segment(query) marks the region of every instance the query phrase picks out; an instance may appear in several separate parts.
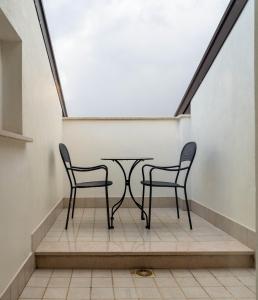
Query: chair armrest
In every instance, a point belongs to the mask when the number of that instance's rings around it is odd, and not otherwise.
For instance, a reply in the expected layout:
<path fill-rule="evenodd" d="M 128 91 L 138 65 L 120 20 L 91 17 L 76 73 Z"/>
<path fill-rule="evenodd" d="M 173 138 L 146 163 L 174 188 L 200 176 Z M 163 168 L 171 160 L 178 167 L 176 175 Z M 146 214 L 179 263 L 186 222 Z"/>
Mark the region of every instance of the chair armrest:
<path fill-rule="evenodd" d="M 179 169 L 179 165 L 169 166 L 157 166 L 149 164 L 146 164 L 142 166 L 142 172 L 143 182 L 145 179 L 145 174 L 144 170 L 146 167 L 150 167 L 151 168 L 149 172 L 150 179 L 151 181 L 151 174 L 153 170 L 158 169 L 156 170 L 172 171 L 178 171 Z"/>
<path fill-rule="evenodd" d="M 77 172 L 86 172 L 90 171 L 101 170 L 101 169 L 105 170 L 105 180 L 107 183 L 108 179 L 108 169 L 106 165 L 96 165 L 98 166 L 88 167 L 81 167 L 73 166 L 66 168 L 69 170 Z"/>
<path fill-rule="evenodd" d="M 165 167 L 153 166 L 150 171 L 157 169 L 157 170 L 172 171 L 179 171 L 186 170 L 190 167 L 186 167 L 180 168 L 179 166 Z"/>
<path fill-rule="evenodd" d="M 107 167 L 104 165 L 96 165 L 98 166 L 88 167 L 80 167 L 74 166 L 68 167 L 69 170 L 81 172 L 93 171 L 96 170 L 103 169 L 107 171 Z"/>
<path fill-rule="evenodd" d="M 151 167 L 153 169 L 168 170 L 177 168 L 178 170 L 179 166 L 180 165 L 168 166 L 158 166 L 147 164 L 146 163 L 143 167 L 143 168 L 146 167 Z"/>

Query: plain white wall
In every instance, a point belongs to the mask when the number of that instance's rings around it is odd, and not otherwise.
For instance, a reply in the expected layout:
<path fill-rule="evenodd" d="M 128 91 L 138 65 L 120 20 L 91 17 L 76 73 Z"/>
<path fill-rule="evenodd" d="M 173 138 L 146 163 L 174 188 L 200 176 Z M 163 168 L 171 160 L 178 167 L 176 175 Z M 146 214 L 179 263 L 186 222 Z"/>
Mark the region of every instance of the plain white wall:
<path fill-rule="evenodd" d="M 255 190 L 254 115 L 254 1 L 250 0 L 239 19 L 193 99 L 191 107 L 191 131 L 192 139 L 197 141 L 198 146 L 196 160 L 193 166 L 193 172 L 191 178 L 191 195 L 192 199 L 249 228 L 255 230 Z"/>
<path fill-rule="evenodd" d="M 104 157 L 152 157 L 156 160 L 144 162 L 159 165 L 173 165 L 178 163 L 180 150 L 179 139 L 178 123 L 177 119 L 165 120 L 89 120 L 75 120 L 69 119 L 63 121 L 64 129 L 64 140 L 70 152 L 73 164 L 76 165 L 83 165 L 106 164 L 109 168 L 110 178 L 114 183 L 110 190 L 110 196 L 117 197 L 121 197 L 123 190 L 123 176 L 118 166 L 114 162 L 100 161 Z M 141 170 L 142 162 L 136 168 L 133 174 L 132 188 L 135 196 L 141 196 L 142 192 L 142 187 L 140 183 L 141 177 Z M 104 190 L 98 189 L 89 189 L 87 190 L 82 190 L 78 192 L 78 197 L 104 197 Z M 157 189 L 154 189 L 154 196 L 174 196 L 174 192 L 169 189 Z M 95 173 L 90 176 L 84 174 L 78 177 L 81 180 L 87 180 L 87 178 L 95 179 L 102 178 Z M 154 179 L 169 179 L 168 175 L 163 173 L 156 173 Z M 65 175 L 64 181 L 65 187 L 65 196 L 69 196 L 69 187 L 68 180 Z M 128 167 L 128 163 L 124 164 Z"/>
<path fill-rule="evenodd" d="M 51 71 L 33 1 L 23 0 L 0 0 L 0 7 L 14 27 L 22 40 L 22 105 L 23 131 L 25 135 L 33 138 L 33 142 L 26 144 L 0 137 L 0 189 L 1 193 L 0 202 L 0 238 L 1 242 L 0 251 L 0 293 L 18 269 L 31 250 L 31 233 L 58 200 L 62 200 L 63 192 L 63 171 L 58 150 L 58 143 L 62 138 L 62 125 L 60 104 Z"/>
<path fill-rule="evenodd" d="M 255 110 L 255 157 L 256 155 L 255 164 L 256 185 L 257 187 L 258 183 L 258 133 L 258 54 L 258 6 L 256 1 L 255 6 L 255 26 L 254 24 L 255 30 L 255 43 L 254 47 L 255 51 L 254 55 L 255 59 Z M 258 252 L 258 233 L 257 235 L 258 229 L 258 222 L 256 222 L 256 256 L 257 258 Z M 256 191 L 256 216 L 258 216 L 258 204 L 257 206 L 258 199 L 258 195 Z M 256 286 L 258 286 L 258 280 L 257 271 L 256 271 Z M 258 263 L 256 258 L 256 269 L 257 270 L 258 270 Z"/>
<path fill-rule="evenodd" d="M 3 108 L 2 101 L 2 93 L 3 95 L 2 88 L 2 81 L 3 76 L 2 72 L 3 74 L 2 58 L 2 43 L 0 39 L 0 125 L 2 128 L 2 118 L 3 120 L 2 111 L 2 106 Z"/>

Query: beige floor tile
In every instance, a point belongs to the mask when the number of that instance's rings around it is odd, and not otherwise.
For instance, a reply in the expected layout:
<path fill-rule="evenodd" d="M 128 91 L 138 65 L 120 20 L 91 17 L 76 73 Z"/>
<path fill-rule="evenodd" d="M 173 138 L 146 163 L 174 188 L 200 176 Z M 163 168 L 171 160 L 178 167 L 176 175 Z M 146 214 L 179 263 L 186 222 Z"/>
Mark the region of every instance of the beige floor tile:
<path fill-rule="evenodd" d="M 154 278 L 142 278 L 136 277 L 135 279 L 134 277 L 134 282 L 136 287 L 156 287 L 155 283 Z"/>
<path fill-rule="evenodd" d="M 44 297 L 44 298 L 53 299 L 62 299 L 66 298 L 67 294 L 68 288 L 62 288 L 56 287 L 52 288 L 48 287 L 45 292 Z"/>
<path fill-rule="evenodd" d="M 70 278 L 60 277 L 62 278 L 57 277 L 53 277 L 49 279 L 48 287 L 68 287 L 70 282 Z"/>
<path fill-rule="evenodd" d="M 165 269 L 155 269 L 153 270 L 155 277 L 172 277 L 172 275 L 170 271 Z"/>
<path fill-rule="evenodd" d="M 229 269 L 212 269 L 210 270 L 212 274 L 216 277 L 232 277 L 233 275 Z"/>
<path fill-rule="evenodd" d="M 200 278 L 207 277 L 205 278 L 209 277 L 213 277 L 211 273 L 212 272 L 208 272 L 210 271 L 206 269 L 194 269 L 196 270 L 191 270 L 191 272 L 194 276 L 195 277 L 197 278 L 202 277 Z"/>
<path fill-rule="evenodd" d="M 188 300 L 209 300 L 212 298 L 185 298 Z M 214 300 L 226 300 L 224 299 L 211 299 Z M 231 299 L 225 299 L 228 300 L 235 300 L 233 298 Z"/>
<path fill-rule="evenodd" d="M 71 270 L 61 269 L 57 269 L 53 271 L 52 277 L 66 278 L 70 278 L 72 274 L 72 270 L 70 269 Z"/>
<path fill-rule="evenodd" d="M 235 286 L 240 286 L 243 284 L 235 277 L 231 276 L 228 276 L 224 277 L 217 277 L 217 279 L 222 285 L 226 287 Z"/>
<path fill-rule="evenodd" d="M 181 269 L 183 270 L 177 269 L 179 270 L 171 270 L 172 273 L 175 278 L 180 278 L 189 277 L 193 277 L 192 273 L 188 270 Z"/>
<path fill-rule="evenodd" d="M 25 287 L 25 288 L 22 293 L 20 297 L 20 298 L 27 299 L 41 299 L 43 297 L 45 290 L 45 288 L 39 287 Z"/>
<path fill-rule="evenodd" d="M 46 287 L 49 281 L 49 277 L 33 277 L 35 276 L 31 277 L 31 278 L 27 284 L 28 287 Z"/>
<path fill-rule="evenodd" d="M 256 293 L 256 286 L 248 286 L 249 289 L 254 293 Z"/>
<path fill-rule="evenodd" d="M 239 276 L 243 277 L 244 276 L 249 276 L 254 275 L 253 272 L 254 269 L 252 268 L 234 268 L 230 269 L 230 270 L 233 275 L 238 277 Z"/>
<path fill-rule="evenodd" d="M 238 280 L 242 282 L 244 285 L 249 286 L 255 286 L 256 284 L 256 280 L 255 276 L 238 276 Z"/>
<path fill-rule="evenodd" d="M 212 298 L 232 298 L 232 296 L 228 291 L 226 288 L 222 287 L 204 287 L 204 288 L 209 296 Z"/>
<path fill-rule="evenodd" d="M 75 300 L 79 300 L 90 299 L 90 288 L 72 288 L 70 287 L 68 292 L 67 299 Z"/>
<path fill-rule="evenodd" d="M 112 278 L 108 277 L 93 277 L 92 280 L 92 287 L 112 287 Z"/>
<path fill-rule="evenodd" d="M 91 285 L 91 277 L 72 277 L 70 283 L 70 287 L 90 287 Z"/>
<path fill-rule="evenodd" d="M 227 287 L 227 288 L 232 295 L 236 298 L 250 298 L 255 297 L 255 295 L 251 290 L 246 287 L 242 286 L 243 287 Z"/>
<path fill-rule="evenodd" d="M 165 299 L 184 299 L 185 297 L 181 290 L 182 289 L 176 288 L 170 287 L 172 288 L 161 288 L 159 289 L 161 296 Z"/>
<path fill-rule="evenodd" d="M 46 236 L 47 241 L 42 241 L 38 248 L 38 251 L 57 251 L 61 250 L 74 251 L 135 251 L 135 243 L 139 243 L 144 242 L 138 249 L 140 251 L 166 251 L 170 250 L 193 251 L 201 250 L 210 251 L 218 250 L 247 251 L 251 250 L 242 244 L 229 236 L 203 219 L 192 213 L 192 217 L 194 224 L 194 230 L 190 231 L 186 212 L 182 210 L 180 221 L 176 216 L 176 210 L 173 208 L 153 208 L 152 231 L 147 231 L 143 225 L 139 217 L 139 212 L 137 208 L 124 208 L 120 209 L 116 217 L 115 224 L 115 230 L 109 231 L 106 229 L 105 208 L 93 209 L 89 208 L 79 211 L 78 216 L 70 222 L 69 228 L 66 232 L 63 228 L 66 216 L 67 208 L 58 216 L 58 219 L 49 231 Z M 253 269 L 247 269 L 243 272 L 247 274 L 252 274 Z M 156 275 L 159 276 L 167 276 L 164 272 Z M 104 275 L 99 273 L 99 277 L 107 277 Z M 115 242 L 120 240 L 120 244 Z M 101 240 L 103 244 L 100 246 Z M 55 240 L 59 238 L 58 242 Z M 128 274 L 123 276 L 130 276 Z"/>
<path fill-rule="evenodd" d="M 112 273 L 111 270 L 102 270 L 98 269 L 100 270 L 92 270 L 92 277 L 112 277 Z"/>
<path fill-rule="evenodd" d="M 117 288 L 115 286 L 114 291 L 115 297 L 118 299 L 136 299 L 138 298 L 137 293 L 135 288 L 128 288 L 130 287 L 120 288 L 121 287 Z"/>
<path fill-rule="evenodd" d="M 234 300 L 258 300 L 255 298 L 231 298 Z M 228 299 L 227 298 L 227 300 L 228 300 Z"/>
<path fill-rule="evenodd" d="M 49 277 L 51 276 L 53 271 L 49 269 L 36 269 L 33 273 L 32 277 Z"/>
<path fill-rule="evenodd" d="M 177 282 L 180 287 L 193 287 L 200 286 L 198 282 L 197 282 L 195 278 L 186 277 L 184 278 L 177 278 L 176 280 Z"/>
<path fill-rule="evenodd" d="M 157 286 L 160 287 L 178 287 L 178 285 L 176 281 L 173 277 L 164 278 L 160 277 L 158 277 L 154 279 L 156 283 Z"/>
<path fill-rule="evenodd" d="M 132 276 L 132 274 L 134 270 L 112 270 L 113 279 L 114 278 L 118 278 L 127 277 L 131 278 Z"/>
<path fill-rule="evenodd" d="M 202 289 L 204 288 L 198 287 L 186 287 L 182 288 L 182 290 L 184 294 L 186 297 L 187 298 L 206 298 L 208 297 L 207 293 Z"/>
<path fill-rule="evenodd" d="M 216 279 L 216 278 L 212 276 L 207 276 L 209 277 L 197 277 L 197 280 L 201 286 L 206 287 L 214 287 L 223 285 Z M 226 278 L 231 278 L 229 277 L 228 277 Z"/>
<path fill-rule="evenodd" d="M 135 300 L 144 300 L 147 298 L 135 298 Z M 153 299 L 148 299 L 151 300 L 160 300 L 160 298 L 151 298 Z M 174 299 L 172 300 L 176 300 L 178 299 Z M 124 298 L 123 300 L 125 300 Z M 181 298 L 180 300 L 182 300 Z M 119 300 L 120 300 L 120 299 L 119 298 Z"/>
<path fill-rule="evenodd" d="M 118 278 L 120 277 L 114 277 L 113 280 L 114 287 L 133 287 L 135 286 L 132 277 L 124 277 Z"/>
<path fill-rule="evenodd" d="M 151 299 L 155 298 L 157 299 L 161 299 L 161 296 L 159 292 L 158 288 L 148 288 L 140 287 L 138 288 L 137 286 L 136 291 L 139 298 L 147 299 Z"/>
<path fill-rule="evenodd" d="M 91 270 L 83 269 L 82 270 L 78 269 L 77 270 L 73 270 L 72 277 L 91 277 L 92 273 L 92 271 Z"/>
<path fill-rule="evenodd" d="M 113 299 L 114 295 L 113 290 L 113 288 L 97 288 L 93 287 L 91 291 L 91 299 Z"/>
<path fill-rule="evenodd" d="M 30 300 L 39 300 L 36 298 L 30 298 Z M 21 298 L 17 298 L 20 300 L 26 300 L 22 298 Z M 64 299 L 62 299 L 62 300 L 66 300 Z M 45 300 L 45 299 L 44 298 L 44 300 Z M 60 300 L 61 300 L 61 299 L 60 299 Z"/>

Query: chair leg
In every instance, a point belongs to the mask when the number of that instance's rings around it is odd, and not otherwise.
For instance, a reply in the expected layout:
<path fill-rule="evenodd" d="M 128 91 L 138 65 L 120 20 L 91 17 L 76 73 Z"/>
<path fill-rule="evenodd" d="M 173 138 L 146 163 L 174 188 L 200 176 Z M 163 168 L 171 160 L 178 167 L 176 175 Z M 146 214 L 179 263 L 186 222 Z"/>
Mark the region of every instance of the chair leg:
<path fill-rule="evenodd" d="M 70 211 L 72 198 L 73 188 L 71 188 L 70 193 L 69 203 L 68 207 L 67 216 L 65 229 L 67 230 L 68 226 L 69 218 Z"/>
<path fill-rule="evenodd" d="M 72 213 L 72 219 L 74 217 L 74 213 L 76 198 L 76 193 L 77 189 L 75 188 L 73 200 L 73 204 Z"/>
<path fill-rule="evenodd" d="M 177 211 L 177 218 L 179 219 L 180 218 L 179 211 L 179 206 L 178 199 L 177 188 L 175 188 L 176 203 Z"/>
<path fill-rule="evenodd" d="M 106 185 L 105 187 L 106 203 L 107 215 L 107 219 L 108 229 L 109 229 L 111 228 L 110 223 L 110 219 L 109 204 L 108 189 L 108 188 Z"/>
<path fill-rule="evenodd" d="M 145 189 L 145 185 L 143 184 L 142 199 L 142 205 L 141 216 L 141 220 L 144 220 L 145 219 L 144 216 L 143 212 L 144 208 L 144 203 Z"/>
<path fill-rule="evenodd" d="M 151 215 L 152 201 L 152 186 L 150 186 L 149 197 L 149 212 L 148 223 L 147 228 L 150 229 L 151 219 Z"/>
<path fill-rule="evenodd" d="M 188 216 L 190 228 L 192 231 L 192 225 L 190 213 L 189 205 L 187 195 L 186 188 L 184 188 L 185 199 L 186 203 Z"/>

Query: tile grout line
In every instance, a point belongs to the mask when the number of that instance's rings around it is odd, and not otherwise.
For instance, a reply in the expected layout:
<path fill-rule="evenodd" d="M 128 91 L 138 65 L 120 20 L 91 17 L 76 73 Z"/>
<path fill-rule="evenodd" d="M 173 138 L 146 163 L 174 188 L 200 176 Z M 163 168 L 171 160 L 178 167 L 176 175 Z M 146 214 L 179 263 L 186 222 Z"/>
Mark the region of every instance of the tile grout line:
<path fill-rule="evenodd" d="M 65 299 L 68 299 L 68 296 L 71 285 L 72 277 L 74 269 L 73 268 L 71 274 L 70 279 L 68 285 L 68 286 Z"/>
<path fill-rule="evenodd" d="M 51 273 L 49 277 L 48 276 L 48 281 L 43 294 L 42 295 L 42 299 L 44 299 L 45 294 L 48 287 L 48 285 L 50 281 L 51 275 L 52 277 L 53 270 L 51 270 Z"/>

